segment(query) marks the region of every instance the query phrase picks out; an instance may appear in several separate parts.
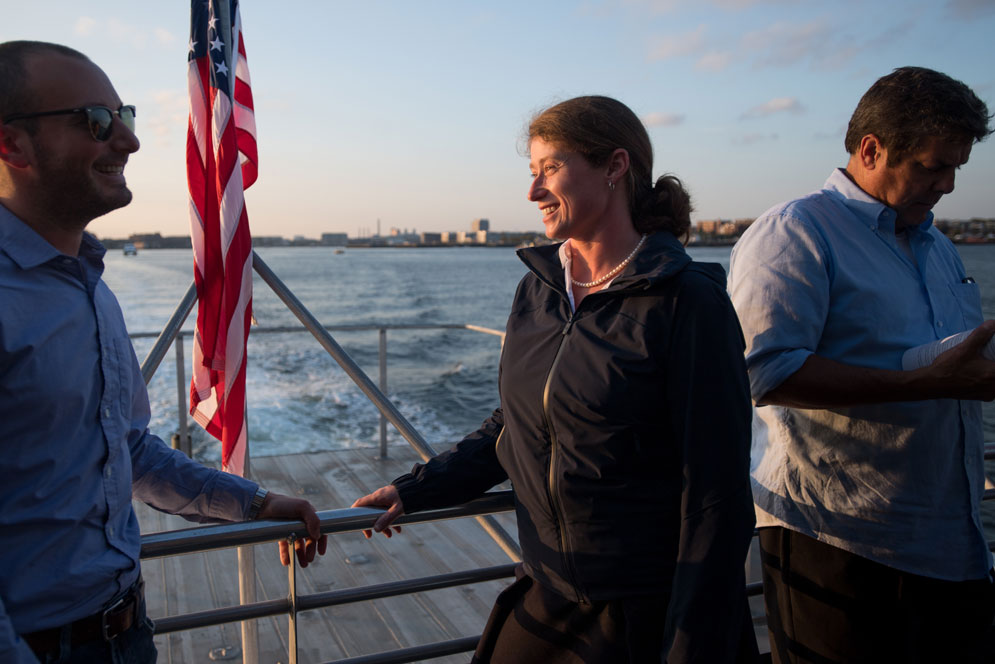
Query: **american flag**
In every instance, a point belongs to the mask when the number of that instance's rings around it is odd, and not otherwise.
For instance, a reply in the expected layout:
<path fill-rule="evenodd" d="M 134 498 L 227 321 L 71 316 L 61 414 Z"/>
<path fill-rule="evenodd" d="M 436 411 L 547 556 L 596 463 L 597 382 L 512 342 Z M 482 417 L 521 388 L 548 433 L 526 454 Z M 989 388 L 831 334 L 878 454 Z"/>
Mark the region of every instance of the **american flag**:
<path fill-rule="evenodd" d="M 223 469 L 242 476 L 247 446 L 245 407 L 246 344 L 251 316 L 252 280 L 252 249 L 243 191 L 257 179 L 257 155 L 253 104 L 237 0 L 192 0 L 188 69 L 190 111 L 187 146 L 187 172 L 190 195 L 191 232 L 198 303 L 197 327 L 194 344 L 191 390 L 191 415 L 212 435 L 221 440 Z"/>

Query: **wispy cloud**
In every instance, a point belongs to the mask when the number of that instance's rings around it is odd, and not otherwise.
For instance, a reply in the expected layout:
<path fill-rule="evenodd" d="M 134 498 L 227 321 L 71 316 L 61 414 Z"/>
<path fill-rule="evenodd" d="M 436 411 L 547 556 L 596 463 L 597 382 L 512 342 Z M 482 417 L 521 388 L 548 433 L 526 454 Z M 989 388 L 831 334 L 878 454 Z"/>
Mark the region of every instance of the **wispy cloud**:
<path fill-rule="evenodd" d="M 750 133 L 734 137 L 731 142 L 735 145 L 746 146 L 753 145 L 758 143 L 769 142 L 778 140 L 779 136 L 777 133 Z"/>
<path fill-rule="evenodd" d="M 833 21 L 825 17 L 804 23 L 778 22 L 745 34 L 740 41 L 744 59 L 752 59 L 756 67 L 784 67 L 807 62 L 817 69 L 839 69 L 852 62 L 863 52 L 907 38 L 920 18 L 919 12 L 911 9 L 912 14 L 898 23 L 889 26 L 869 37 L 859 39 L 855 37 L 850 25 Z"/>
<path fill-rule="evenodd" d="M 773 114 L 787 112 L 797 114 L 804 112 L 805 108 L 796 98 L 790 97 L 778 97 L 770 100 L 764 103 L 753 107 L 741 114 L 740 119 L 748 119 L 766 117 Z"/>
<path fill-rule="evenodd" d="M 167 89 L 158 91 L 153 94 L 152 114 L 143 123 L 154 137 L 157 144 L 164 147 L 168 147 L 172 144 L 174 137 L 185 137 L 189 110 L 186 90 Z M 142 125 L 139 125 L 139 131 L 142 135 Z"/>
<path fill-rule="evenodd" d="M 847 129 L 847 125 L 842 125 L 834 131 L 817 131 L 813 133 L 813 137 L 818 140 L 838 140 L 844 137 Z"/>
<path fill-rule="evenodd" d="M 964 20 L 970 20 L 991 14 L 995 14 L 995 3 L 991 0 L 948 0 L 947 7 L 950 13 L 956 18 Z"/>
<path fill-rule="evenodd" d="M 168 46 L 174 44 L 178 38 L 170 31 L 162 27 L 156 27 L 149 31 L 137 25 L 125 22 L 117 18 L 99 19 L 88 16 L 80 16 L 73 25 L 74 34 L 84 37 L 102 39 L 119 44 L 125 44 L 136 49 L 144 49 L 151 44 L 163 46 Z"/>
<path fill-rule="evenodd" d="M 668 35 L 658 39 L 651 49 L 650 56 L 651 60 L 663 60 L 695 54 L 701 52 L 705 49 L 705 38 L 706 27 L 703 23 L 693 30 L 682 34 Z"/>
<path fill-rule="evenodd" d="M 720 71 L 725 69 L 734 59 L 734 54 L 730 51 L 709 51 L 700 57 L 695 64 L 695 69 L 706 71 Z"/>
<path fill-rule="evenodd" d="M 651 62 L 684 57 L 694 57 L 694 69 L 701 71 L 723 71 L 735 63 L 752 64 L 756 68 L 785 67 L 802 64 L 825 70 L 839 69 L 852 62 L 862 51 L 906 38 L 918 19 L 918 15 L 886 28 L 869 38 L 856 38 L 850 25 L 824 17 L 802 23 L 779 21 L 758 29 L 746 32 L 740 36 L 711 34 L 710 26 L 702 24 L 690 31 L 662 36 L 650 43 L 648 57 Z M 761 0 L 712 0 L 728 7 L 745 8 Z M 976 0 L 957 0 L 965 3 Z M 762 0 L 769 3 L 777 0 Z"/>
<path fill-rule="evenodd" d="M 153 28 L 153 33 L 156 39 L 160 44 L 169 45 L 176 41 L 176 37 L 167 29 L 160 27 Z"/>
<path fill-rule="evenodd" d="M 798 4 L 798 0 L 710 0 L 711 4 L 723 9 L 742 10 L 764 5 L 781 5 Z"/>
<path fill-rule="evenodd" d="M 80 16 L 74 24 L 73 31 L 76 35 L 83 36 L 90 36 L 97 24 L 96 20 L 87 16 Z"/>
<path fill-rule="evenodd" d="M 681 114 L 655 112 L 644 115 L 642 118 L 643 123 L 648 127 L 667 126 L 676 126 L 682 124 L 685 119 L 685 115 Z"/>
<path fill-rule="evenodd" d="M 838 34 L 828 20 L 821 19 L 802 24 L 796 24 L 785 22 L 778 22 L 761 29 L 746 33 L 742 38 L 741 42 L 744 49 L 756 54 L 757 64 L 771 66 L 783 66 L 795 64 L 808 58 L 820 58 L 823 54 L 832 52 L 837 48 L 839 39 Z"/>
<path fill-rule="evenodd" d="M 669 13 L 685 7 L 691 7 L 702 4 L 701 0 L 621 0 L 621 5 L 647 10 L 654 13 Z M 707 3 L 722 10 L 740 11 L 763 5 L 776 5 L 797 4 L 799 0 L 707 0 Z"/>
<path fill-rule="evenodd" d="M 679 9 L 681 5 L 686 4 L 686 0 L 620 0 L 623 6 L 647 10 L 653 13 L 668 13 Z"/>

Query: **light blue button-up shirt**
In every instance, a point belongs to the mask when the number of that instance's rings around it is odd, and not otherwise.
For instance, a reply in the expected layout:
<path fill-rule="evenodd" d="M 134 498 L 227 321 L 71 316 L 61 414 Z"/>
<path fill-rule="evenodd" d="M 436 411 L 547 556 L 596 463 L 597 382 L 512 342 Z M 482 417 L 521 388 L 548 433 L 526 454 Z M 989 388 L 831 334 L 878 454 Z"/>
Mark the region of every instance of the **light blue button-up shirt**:
<path fill-rule="evenodd" d="M 105 250 L 93 236 L 85 235 L 78 258 L 64 255 L 0 205 L 0 543 L 0 662 L 35 662 L 34 655 L 15 635 L 58 626 L 98 612 L 109 599 L 138 579 L 140 532 L 131 502 L 133 496 L 161 510 L 196 520 L 242 520 L 258 487 L 255 483 L 205 467 L 171 449 L 147 430 L 150 411 L 145 385 L 116 299 L 101 278 Z"/>
<path fill-rule="evenodd" d="M 982 322 L 980 292 L 976 283 L 966 283 L 964 267 L 952 243 L 932 226 L 932 217 L 907 231 L 911 258 L 895 239 L 895 211 L 862 191 L 839 169 L 818 192 L 767 210 L 745 233 L 732 252 L 728 287 L 747 341 L 747 362 L 753 397 L 758 400 L 800 368 L 811 353 L 855 366 L 899 370 L 904 350 L 975 327 Z M 981 402 L 942 399 L 813 410 L 772 406 L 755 408 L 752 471 L 758 526 L 781 525 L 897 569 L 950 581 L 984 578 L 992 566 L 978 510 L 984 489 Z"/>

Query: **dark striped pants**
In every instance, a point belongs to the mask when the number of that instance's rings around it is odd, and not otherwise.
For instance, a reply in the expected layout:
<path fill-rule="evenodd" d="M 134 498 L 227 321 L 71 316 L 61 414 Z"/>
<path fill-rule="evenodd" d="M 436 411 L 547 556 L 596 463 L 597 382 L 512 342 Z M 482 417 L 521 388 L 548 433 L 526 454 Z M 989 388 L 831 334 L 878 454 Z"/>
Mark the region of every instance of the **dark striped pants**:
<path fill-rule="evenodd" d="M 990 578 L 963 582 L 949 582 L 899 571 L 782 527 L 760 528 L 760 544 L 766 609 L 773 664 L 912 663 L 995 663 L 992 652 L 986 654 L 982 643 L 995 618 L 995 586 Z"/>

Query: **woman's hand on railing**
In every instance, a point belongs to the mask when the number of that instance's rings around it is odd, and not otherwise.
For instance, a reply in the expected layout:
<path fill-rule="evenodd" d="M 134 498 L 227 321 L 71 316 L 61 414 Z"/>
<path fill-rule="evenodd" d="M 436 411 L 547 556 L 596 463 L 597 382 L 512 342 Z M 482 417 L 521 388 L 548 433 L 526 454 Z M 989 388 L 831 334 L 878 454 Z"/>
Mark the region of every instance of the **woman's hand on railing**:
<path fill-rule="evenodd" d="M 393 535 L 392 530 L 398 533 L 402 532 L 400 526 L 391 527 L 390 524 L 398 517 L 404 513 L 403 505 L 395 485 L 387 485 L 353 502 L 352 507 L 365 507 L 382 508 L 387 510 L 375 522 L 372 530 L 364 530 L 363 532 L 366 538 L 371 538 L 374 531 L 380 532 L 389 538 Z"/>
<path fill-rule="evenodd" d="M 271 492 L 266 497 L 259 511 L 257 519 L 290 519 L 304 522 L 309 536 L 304 539 L 294 539 L 294 546 L 300 567 L 305 568 L 314 559 L 316 554 L 325 555 L 327 543 L 327 536 L 320 533 L 320 521 L 314 508 L 309 501 Z M 279 544 L 280 560 L 285 567 L 290 565 L 290 552 L 287 540 L 281 540 Z"/>

